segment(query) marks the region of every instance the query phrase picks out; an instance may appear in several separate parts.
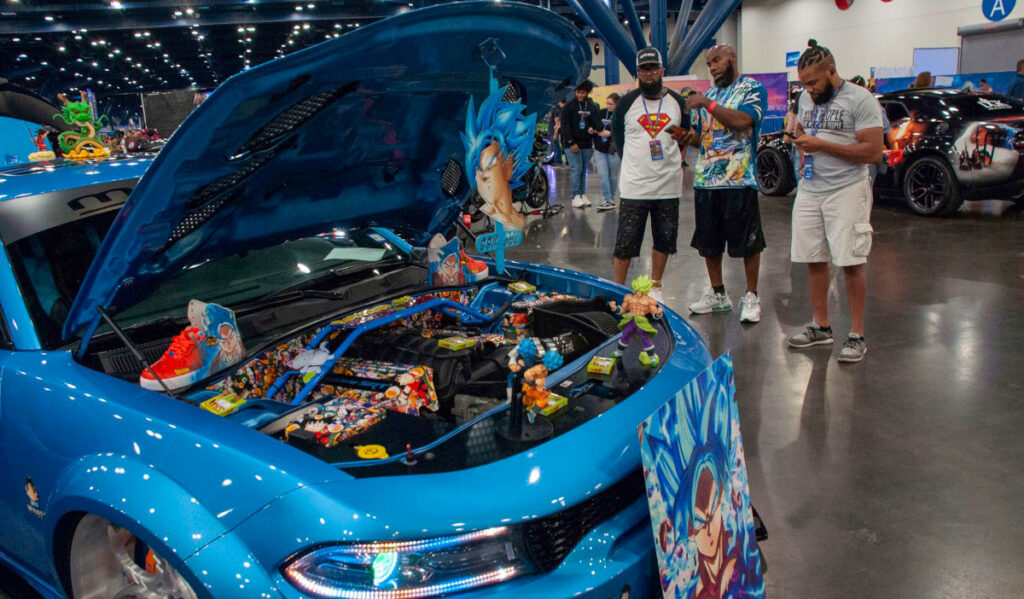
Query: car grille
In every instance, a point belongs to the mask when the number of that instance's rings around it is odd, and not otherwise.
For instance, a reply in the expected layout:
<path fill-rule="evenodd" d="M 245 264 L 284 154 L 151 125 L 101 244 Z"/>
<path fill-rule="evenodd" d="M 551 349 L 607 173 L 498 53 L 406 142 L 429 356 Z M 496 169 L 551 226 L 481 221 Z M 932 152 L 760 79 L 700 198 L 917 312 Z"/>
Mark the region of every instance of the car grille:
<path fill-rule="evenodd" d="M 621 511 L 638 499 L 645 496 L 645 486 L 642 472 L 638 469 L 616 484 L 597 495 L 555 514 L 524 524 L 522 530 L 527 548 L 534 561 L 541 570 L 547 572 L 557 567 L 581 540 L 594 528 Z"/>

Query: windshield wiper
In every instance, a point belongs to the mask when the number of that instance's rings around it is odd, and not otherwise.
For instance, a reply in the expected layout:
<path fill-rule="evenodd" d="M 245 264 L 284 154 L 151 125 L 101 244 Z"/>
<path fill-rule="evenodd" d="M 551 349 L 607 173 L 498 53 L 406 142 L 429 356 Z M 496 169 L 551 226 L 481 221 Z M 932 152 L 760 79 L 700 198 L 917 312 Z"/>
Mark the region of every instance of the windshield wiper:
<path fill-rule="evenodd" d="M 260 303 L 269 301 L 311 298 L 334 300 L 342 300 L 347 299 L 348 295 L 347 290 L 339 290 L 331 291 L 312 289 L 305 289 L 285 288 L 269 294 L 258 299 L 255 303 Z"/>

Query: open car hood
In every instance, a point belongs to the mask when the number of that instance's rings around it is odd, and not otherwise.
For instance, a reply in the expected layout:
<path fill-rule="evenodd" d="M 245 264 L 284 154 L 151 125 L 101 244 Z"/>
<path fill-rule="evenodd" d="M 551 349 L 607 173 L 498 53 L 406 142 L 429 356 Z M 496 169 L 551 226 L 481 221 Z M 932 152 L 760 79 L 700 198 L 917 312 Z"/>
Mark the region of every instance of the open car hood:
<path fill-rule="evenodd" d="M 501 85 L 514 80 L 528 111 L 542 114 L 590 71 L 589 43 L 569 21 L 545 9 L 517 3 L 462 2 L 411 11 L 235 75 L 223 84 L 188 117 L 147 170 L 118 215 L 87 274 L 66 319 L 63 334 L 68 341 L 81 332 L 87 337 L 98 323 L 100 306 L 115 313 L 147 296 L 166 274 L 218 255 L 258 248 L 340 227 L 376 225 L 411 231 L 419 243 L 452 225 L 467 192 L 461 165 L 465 154 L 459 134 L 464 130 L 470 96 L 478 107 L 489 93 L 489 63 Z M 452 173 L 455 169 L 462 188 L 452 197 Z M 446 173 L 448 195 L 442 191 L 442 171 Z"/>

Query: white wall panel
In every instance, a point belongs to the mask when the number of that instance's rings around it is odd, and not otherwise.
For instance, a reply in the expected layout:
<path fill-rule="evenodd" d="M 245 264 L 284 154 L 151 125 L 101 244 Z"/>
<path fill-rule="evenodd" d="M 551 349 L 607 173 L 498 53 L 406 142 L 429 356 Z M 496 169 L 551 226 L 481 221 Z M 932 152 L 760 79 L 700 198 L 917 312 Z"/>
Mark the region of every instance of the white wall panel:
<path fill-rule="evenodd" d="M 981 0 L 893 0 L 885 4 L 880 0 L 859 0 L 847 11 L 839 11 L 832 0 L 744 0 L 740 15 L 741 69 L 746 72 L 777 72 L 785 70 L 785 53 L 805 50 L 808 38 L 814 38 L 831 49 L 836 56 L 841 76 L 848 78 L 858 74 L 867 76 L 872 66 L 912 66 L 914 47 L 939 47 L 960 46 L 957 27 L 986 22 L 981 10 Z M 1024 18 L 1024 1 L 1019 1 L 1008 18 Z M 790 68 L 791 79 L 796 79 L 796 68 Z"/>

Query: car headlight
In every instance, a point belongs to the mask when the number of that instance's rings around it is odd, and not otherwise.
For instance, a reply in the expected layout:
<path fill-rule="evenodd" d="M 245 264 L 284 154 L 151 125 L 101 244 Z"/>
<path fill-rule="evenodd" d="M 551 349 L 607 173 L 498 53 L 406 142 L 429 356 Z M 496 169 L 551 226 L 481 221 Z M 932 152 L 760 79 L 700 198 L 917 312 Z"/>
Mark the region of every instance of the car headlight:
<path fill-rule="evenodd" d="M 516 530 L 509 527 L 497 527 L 464 534 L 410 541 L 340 544 L 318 548 L 296 556 L 281 569 L 284 576 L 301 591 L 317 598 L 376 599 L 411 599 L 434 596 L 486 586 L 533 572 L 535 568 L 529 559 Z"/>

